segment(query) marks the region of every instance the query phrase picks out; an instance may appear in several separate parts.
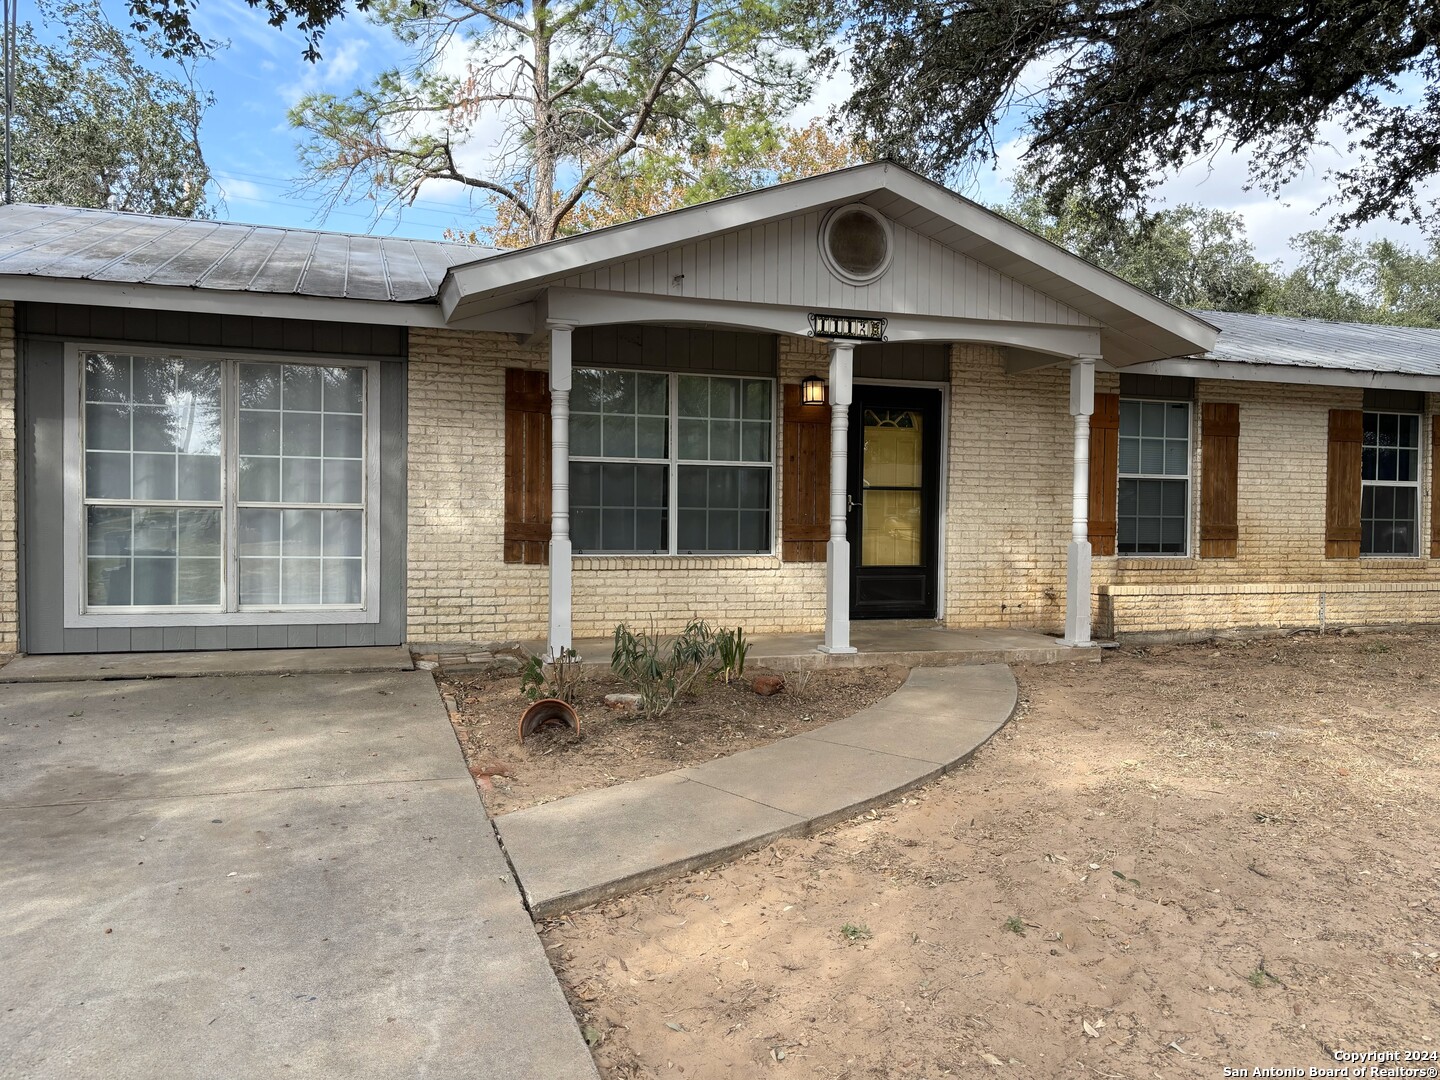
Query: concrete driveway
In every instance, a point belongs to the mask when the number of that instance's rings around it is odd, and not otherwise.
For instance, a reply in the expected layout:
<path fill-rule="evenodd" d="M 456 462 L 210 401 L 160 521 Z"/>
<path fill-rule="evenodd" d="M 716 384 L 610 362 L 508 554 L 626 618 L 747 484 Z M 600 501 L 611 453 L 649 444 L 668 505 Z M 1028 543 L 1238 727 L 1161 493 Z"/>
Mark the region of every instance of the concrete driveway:
<path fill-rule="evenodd" d="M 394 672 L 374 674 L 267 676 L 0 685 L 0 1076 L 9 1078 L 394 1077 L 593 1080 L 595 1072 L 473 787 L 429 674 Z"/>

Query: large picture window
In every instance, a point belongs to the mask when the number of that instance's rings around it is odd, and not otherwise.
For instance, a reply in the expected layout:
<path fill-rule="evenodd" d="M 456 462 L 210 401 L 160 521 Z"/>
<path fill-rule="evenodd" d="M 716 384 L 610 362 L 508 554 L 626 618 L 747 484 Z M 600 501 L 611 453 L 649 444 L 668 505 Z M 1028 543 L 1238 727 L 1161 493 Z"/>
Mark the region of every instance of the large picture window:
<path fill-rule="evenodd" d="M 1188 544 L 1190 437 L 1190 403 L 1121 399 L 1120 406 L 1118 451 L 1117 552 L 1122 555 L 1186 555 Z"/>
<path fill-rule="evenodd" d="M 578 368 L 574 373 L 571 403 L 571 490 L 572 540 L 576 553 L 635 554 L 724 554 L 767 553 L 771 550 L 774 425 L 773 382 L 765 379 Z"/>
<path fill-rule="evenodd" d="M 1419 444 L 1420 416 L 1413 414 L 1378 412 L 1364 412 L 1363 419 L 1361 528 L 1361 555 L 1417 555 L 1419 488 Z"/>
<path fill-rule="evenodd" d="M 83 414 L 79 429 L 83 570 L 79 606 L 81 613 L 346 611 L 365 608 L 372 546 L 369 514 L 372 478 L 370 365 L 241 360 L 80 350 L 78 364 Z"/>

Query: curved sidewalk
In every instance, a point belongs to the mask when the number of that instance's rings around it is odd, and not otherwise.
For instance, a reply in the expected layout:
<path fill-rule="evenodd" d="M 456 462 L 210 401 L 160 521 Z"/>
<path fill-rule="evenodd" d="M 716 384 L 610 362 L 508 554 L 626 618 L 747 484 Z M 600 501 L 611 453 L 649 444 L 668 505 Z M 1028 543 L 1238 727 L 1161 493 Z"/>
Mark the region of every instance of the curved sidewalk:
<path fill-rule="evenodd" d="M 695 767 L 576 795 L 498 817 L 494 822 L 533 915 L 540 917 L 573 909 L 702 867 L 721 863 L 781 837 L 809 834 L 940 776 L 968 758 L 1008 721 L 1017 703 L 1017 686 L 1008 666 L 990 665 L 915 669 L 899 690 L 874 706 L 824 727 Z"/>

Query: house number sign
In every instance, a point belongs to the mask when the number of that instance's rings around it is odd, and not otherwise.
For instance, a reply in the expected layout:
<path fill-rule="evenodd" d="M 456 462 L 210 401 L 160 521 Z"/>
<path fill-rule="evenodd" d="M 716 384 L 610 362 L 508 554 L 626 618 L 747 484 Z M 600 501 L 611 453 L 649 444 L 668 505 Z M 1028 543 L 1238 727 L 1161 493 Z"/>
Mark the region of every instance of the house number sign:
<path fill-rule="evenodd" d="M 865 341 L 884 341 L 888 320 L 883 318 L 811 313 L 808 317 L 810 325 L 810 336 Z"/>

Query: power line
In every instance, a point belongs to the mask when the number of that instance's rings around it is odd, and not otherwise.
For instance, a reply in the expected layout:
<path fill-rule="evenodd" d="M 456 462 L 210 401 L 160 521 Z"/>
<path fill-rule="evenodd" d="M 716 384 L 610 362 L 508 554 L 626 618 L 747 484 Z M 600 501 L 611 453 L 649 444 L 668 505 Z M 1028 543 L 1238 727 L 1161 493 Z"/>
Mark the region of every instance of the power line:
<path fill-rule="evenodd" d="M 405 203 L 407 209 L 444 214 L 454 214 L 475 213 L 477 208 L 471 205 L 442 203 L 432 200 L 418 199 L 413 203 Z M 269 174 L 263 174 L 230 168 L 218 170 L 217 175 L 227 175 L 261 185 L 287 191 L 291 191 L 291 185 Z"/>

